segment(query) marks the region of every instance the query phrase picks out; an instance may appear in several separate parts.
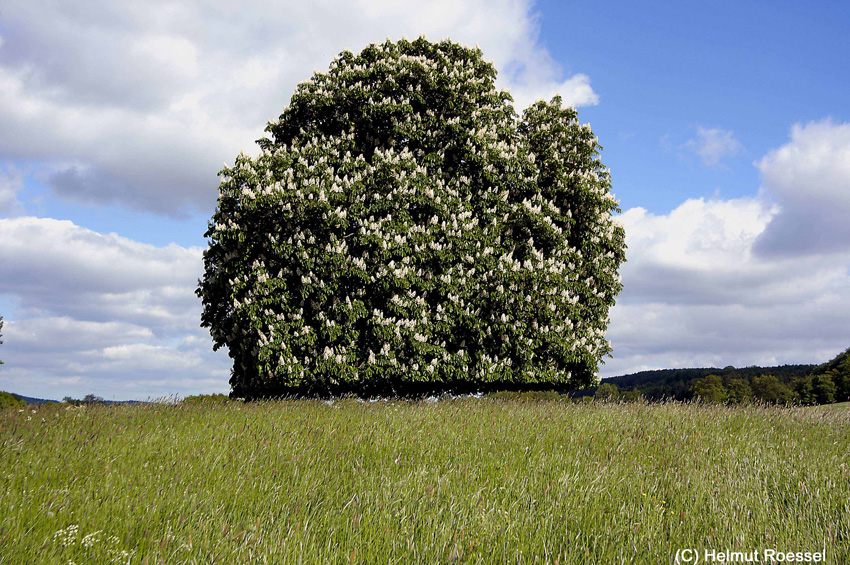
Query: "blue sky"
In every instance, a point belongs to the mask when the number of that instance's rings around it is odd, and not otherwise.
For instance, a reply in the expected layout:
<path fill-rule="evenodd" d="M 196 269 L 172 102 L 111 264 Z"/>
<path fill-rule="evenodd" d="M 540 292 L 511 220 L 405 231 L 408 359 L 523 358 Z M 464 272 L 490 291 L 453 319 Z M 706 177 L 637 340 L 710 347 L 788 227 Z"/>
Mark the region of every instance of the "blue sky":
<path fill-rule="evenodd" d="M 605 159 L 612 170 L 623 207 L 642 206 L 654 212 L 667 213 L 688 197 L 713 196 L 718 189 L 724 197 L 751 195 L 757 191 L 760 177 L 752 162 L 784 141 L 792 124 L 830 117 L 845 123 L 850 117 L 845 93 L 850 92 L 850 73 L 846 59 L 850 11 L 844 2 L 753 2 L 538 2 L 541 41 L 566 70 L 589 73 L 601 103 L 582 110 L 582 118 L 590 121 L 606 150 Z M 742 145 L 741 151 L 716 167 L 702 167 L 699 159 L 684 146 L 693 139 L 699 126 L 731 130 Z"/>
<path fill-rule="evenodd" d="M 242 150 L 251 152 L 267 120 L 278 115 L 297 84 L 328 64 L 343 47 L 357 51 L 372 41 L 422 34 L 479 45 L 500 71 L 500 85 L 511 89 L 519 104 L 560 93 L 598 135 L 621 202 L 629 246 L 623 291 L 608 330 L 616 352 L 600 372 L 605 377 L 649 368 L 822 362 L 850 345 L 850 268 L 850 113 L 847 106 L 850 9 L 840 2 L 655 2 L 393 1 L 245 3 L 154 2 L 142 10 L 133 2 L 90 0 L 70 7 L 12 0 L 0 12 L 0 313 L 6 321 L 0 355 L 0 389 L 53 398 L 87 393 L 126 398 L 227 391 L 228 358 L 212 351 L 208 335 L 197 326 L 200 306 L 192 291 L 202 268 L 203 232 L 214 205 L 217 170 Z"/>

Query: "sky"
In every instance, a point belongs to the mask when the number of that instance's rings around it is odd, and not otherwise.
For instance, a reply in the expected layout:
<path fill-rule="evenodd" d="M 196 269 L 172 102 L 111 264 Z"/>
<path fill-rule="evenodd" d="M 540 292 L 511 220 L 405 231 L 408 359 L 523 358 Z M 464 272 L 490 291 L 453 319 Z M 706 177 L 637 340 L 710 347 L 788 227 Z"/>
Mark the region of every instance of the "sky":
<path fill-rule="evenodd" d="M 627 236 L 627 262 L 621 269 L 624 284 L 607 331 L 615 352 L 599 370 L 602 377 L 660 368 L 822 363 L 850 346 L 850 71 L 849 6 L 843 2 L 579 2 L 504 0 L 241 2 L 90 0 L 68 4 L 32 0 L 7 0 L 0 8 L 0 313 L 5 321 L 0 352 L 0 389 L 47 399 L 92 394 L 119 400 L 229 391 L 230 360 L 224 351 L 213 352 L 210 336 L 199 324 L 201 305 L 193 291 L 202 272 L 203 235 L 217 198 L 217 172 L 241 151 L 254 155 L 266 122 L 279 116 L 297 85 L 345 49 L 358 51 L 370 43 L 421 35 L 479 46 L 499 71 L 498 86 L 510 89 L 519 108 L 557 93 L 576 108 L 603 144 L 602 160 L 610 169 Z"/>

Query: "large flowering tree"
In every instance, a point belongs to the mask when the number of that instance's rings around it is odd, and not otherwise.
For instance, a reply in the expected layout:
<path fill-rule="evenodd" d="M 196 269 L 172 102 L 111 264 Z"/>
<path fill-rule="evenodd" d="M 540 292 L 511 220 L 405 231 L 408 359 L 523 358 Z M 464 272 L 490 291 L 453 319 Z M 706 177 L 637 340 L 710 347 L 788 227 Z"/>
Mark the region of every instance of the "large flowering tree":
<path fill-rule="evenodd" d="M 527 387 L 580 387 L 593 383 L 599 362 L 611 351 L 604 335 L 610 309 L 621 286 L 617 270 L 624 259 L 624 232 L 611 215 L 617 208 L 595 136 L 559 98 L 534 104 L 518 118 L 509 94 L 494 87 L 496 72 L 479 51 L 447 41 L 434 44 L 422 39 L 369 46 L 358 55 L 343 51 L 328 70 L 299 85 L 279 120 L 268 125 L 257 159 L 239 155 L 233 167 L 223 169 L 217 208 L 209 226 L 204 278 L 197 289 L 204 305 L 202 324 L 210 329 L 216 348 L 226 346 L 233 361 L 232 395 L 253 398 L 291 393 L 407 393 Z"/>

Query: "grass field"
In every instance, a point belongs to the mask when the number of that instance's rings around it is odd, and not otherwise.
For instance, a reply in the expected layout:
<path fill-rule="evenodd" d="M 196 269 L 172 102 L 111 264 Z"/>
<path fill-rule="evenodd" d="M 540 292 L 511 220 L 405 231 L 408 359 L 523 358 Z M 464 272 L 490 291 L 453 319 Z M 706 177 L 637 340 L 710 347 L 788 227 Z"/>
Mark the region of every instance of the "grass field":
<path fill-rule="evenodd" d="M 0 413 L 0 563 L 439 563 L 562 563 L 566 564 L 671 563 L 677 549 L 827 551 L 827 563 L 850 563 L 850 409 L 825 410 L 681 405 L 616 405 L 463 399 L 434 402 L 335 402 L 292 401 L 250 404 L 56 407 Z"/>

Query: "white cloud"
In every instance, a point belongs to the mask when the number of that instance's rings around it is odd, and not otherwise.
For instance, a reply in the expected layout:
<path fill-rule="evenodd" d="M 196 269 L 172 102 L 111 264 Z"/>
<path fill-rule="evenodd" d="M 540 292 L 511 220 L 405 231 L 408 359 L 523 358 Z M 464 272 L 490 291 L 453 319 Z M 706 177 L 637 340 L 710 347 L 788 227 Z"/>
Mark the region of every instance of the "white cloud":
<path fill-rule="evenodd" d="M 0 164 L 0 213 L 9 214 L 19 210 L 21 206 L 17 196 L 18 192 L 23 188 L 23 176 L 22 172 L 12 165 L 4 166 Z"/>
<path fill-rule="evenodd" d="M 160 247 L 139 243 L 113 234 L 99 234 L 66 221 L 26 217 L 0 220 L 0 262 L 4 270 L 0 283 L 0 294 L 14 305 L 13 315 L 5 314 L 0 389 L 49 398 L 95 393 L 111 399 L 158 397 L 171 393 L 224 392 L 228 390 L 229 362 L 223 352 L 213 353 L 211 338 L 199 326 L 201 306 L 193 291 L 203 270 L 201 249 L 172 245 Z"/>
<path fill-rule="evenodd" d="M 757 198 L 688 200 L 668 214 L 656 215 L 637 207 L 622 214 L 629 248 L 622 271 L 624 290 L 612 312 L 609 335 L 614 347 L 614 358 L 602 369 L 603 377 L 655 368 L 735 365 L 739 366 L 822 362 L 847 348 L 850 329 L 850 220 L 850 124 L 837 124 L 827 120 L 792 127 L 789 141 L 757 162 L 763 183 Z"/>
<path fill-rule="evenodd" d="M 757 163 L 762 179 L 762 196 L 777 200 L 782 210 L 769 225 L 755 247 L 757 252 L 768 256 L 842 252 L 850 250 L 850 123 L 837 124 L 828 119 L 792 127 L 789 142 L 768 154 Z"/>
<path fill-rule="evenodd" d="M 719 128 L 706 128 L 698 126 L 696 138 L 689 141 L 684 145 L 699 156 L 703 165 L 709 167 L 715 167 L 719 166 L 724 158 L 734 156 L 738 154 L 743 150 L 743 146 L 735 137 L 732 131 L 726 130 Z"/>
<path fill-rule="evenodd" d="M 641 208 L 628 209 L 621 218 L 627 233 L 628 261 L 622 268 L 624 290 L 612 312 L 608 335 L 614 347 L 614 357 L 602 368 L 603 377 L 643 370 L 674 367 L 771 365 L 787 363 L 822 362 L 847 347 L 850 334 L 850 304 L 845 300 L 850 290 L 850 253 L 830 256 L 818 254 L 796 257 L 764 257 L 753 251 L 762 234 L 782 212 L 775 206 L 760 199 L 688 200 L 667 215 L 654 215 Z"/>
<path fill-rule="evenodd" d="M 11 219 L 0 219 L 0 261 L 3 265 L 4 276 L 0 282 L 0 294 L 20 296 L 20 307 L 27 312 L 50 312 L 62 316 L 95 321 L 124 320 L 151 326 L 161 333 L 177 326 L 180 330 L 197 325 L 198 302 L 193 293 L 198 278 L 202 273 L 202 248 L 186 248 L 173 244 L 162 248 L 144 244 L 112 234 L 102 234 L 81 228 L 71 222 L 44 218 L 22 217 Z"/>
<path fill-rule="evenodd" d="M 195 79 L 199 76 L 198 51 L 193 43 L 184 37 L 165 35 L 150 35 L 139 38 L 130 48 L 129 55 L 148 62 L 158 69 L 158 74 L 162 73 L 172 75 L 177 78 L 186 78 Z"/>
<path fill-rule="evenodd" d="M 590 85 L 590 78 L 583 74 L 578 74 L 561 83 L 556 83 L 549 81 L 541 81 L 510 89 L 518 113 L 521 114 L 522 110 L 538 100 L 550 100 L 556 95 L 560 95 L 564 105 L 577 107 L 595 105 L 599 104 L 599 98 Z"/>
<path fill-rule="evenodd" d="M 48 10 L 38 2 L 15 0 L 3 6 L 5 28 L 0 57 L 0 150 L 6 157 L 39 160 L 53 173 L 50 180 L 56 194 L 82 202 L 117 203 L 175 215 L 180 208 L 211 207 L 216 194 L 216 172 L 242 149 L 251 152 L 267 121 L 281 113 L 297 83 L 306 79 L 316 69 L 323 69 L 344 48 L 355 50 L 388 37 L 425 35 L 434 40 L 446 37 L 472 45 L 478 44 L 500 70 L 500 86 L 513 88 L 523 104 L 560 91 L 569 105 L 595 104 L 598 100 L 586 75 L 566 76 L 537 40 L 538 27 L 529 0 L 455 2 L 451 1 L 261 2 L 152 2 L 88 2 L 84 5 L 53 6 Z"/>

